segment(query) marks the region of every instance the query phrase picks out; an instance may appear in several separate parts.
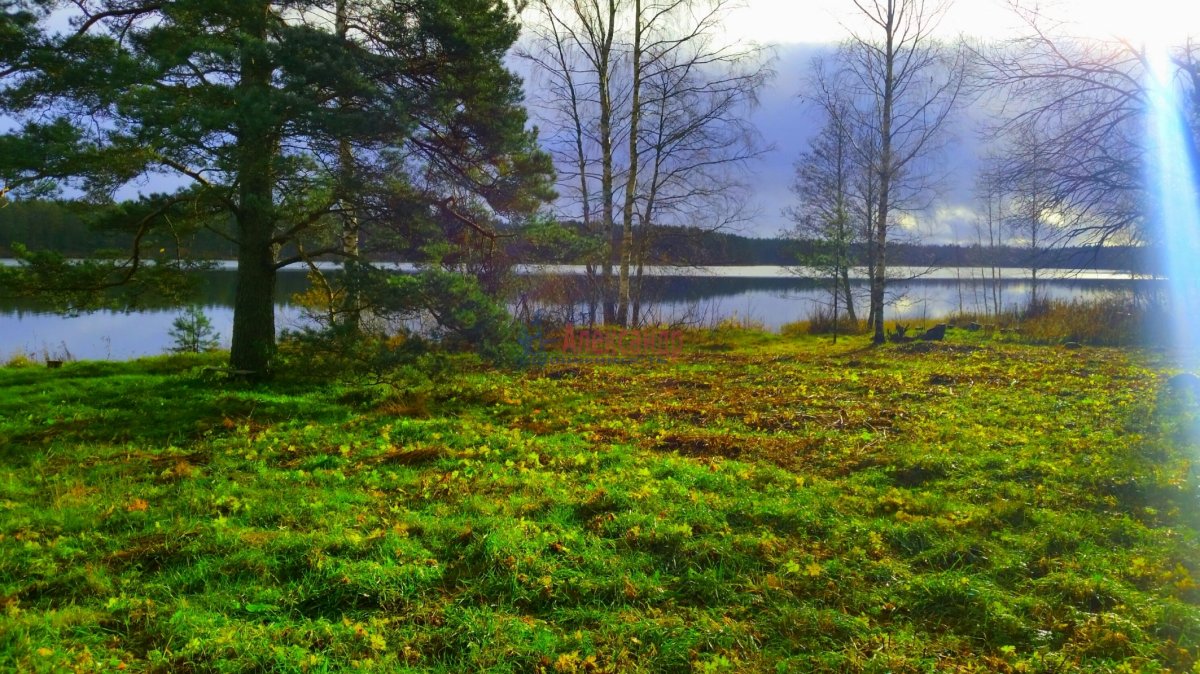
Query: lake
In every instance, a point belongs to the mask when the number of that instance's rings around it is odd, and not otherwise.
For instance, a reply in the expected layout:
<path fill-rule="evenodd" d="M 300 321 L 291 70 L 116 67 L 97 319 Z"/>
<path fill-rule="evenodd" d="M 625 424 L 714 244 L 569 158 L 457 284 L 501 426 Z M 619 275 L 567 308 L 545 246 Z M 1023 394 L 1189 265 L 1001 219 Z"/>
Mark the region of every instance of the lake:
<path fill-rule="evenodd" d="M 792 269 L 780 267 L 663 268 L 648 269 L 644 283 L 645 315 L 661 321 L 706 326 L 728 319 L 760 323 L 772 331 L 787 323 L 806 319 L 830 299 L 826 283 L 797 275 Z M 124 359 L 164 353 L 173 342 L 167 333 L 180 310 L 167 307 L 125 313 L 104 311 L 69 318 L 48 312 L 34 302 L 0 299 L 0 358 L 23 354 L 41 358 L 52 356 L 80 359 Z M 932 319 L 958 310 L 983 311 L 985 289 L 981 279 L 991 271 L 976 269 L 943 269 L 937 270 L 895 269 L 900 279 L 889 284 L 889 318 Z M 1159 281 L 1133 278 L 1126 272 L 1040 270 L 1037 293 L 1054 299 L 1091 299 L 1153 291 Z M 204 273 L 199 302 L 219 333 L 226 348 L 231 334 L 235 273 L 229 264 Z M 533 309 L 546 306 L 536 298 L 548 295 L 537 290 L 554 286 L 558 297 L 579 297 L 583 283 L 582 267 L 561 265 L 520 267 L 531 289 L 526 298 Z M 291 298 L 309 286 L 303 268 L 280 271 L 277 296 L 277 324 L 280 329 L 301 327 L 305 319 Z M 1027 270 L 1007 269 L 1002 271 L 1002 305 L 1008 307 L 1028 301 L 1032 285 Z M 856 274 L 857 307 L 865 314 L 866 286 L 861 273 Z M 585 307 L 575 304 L 574 313 L 582 324 Z M 563 312 L 562 301 L 553 308 Z"/>

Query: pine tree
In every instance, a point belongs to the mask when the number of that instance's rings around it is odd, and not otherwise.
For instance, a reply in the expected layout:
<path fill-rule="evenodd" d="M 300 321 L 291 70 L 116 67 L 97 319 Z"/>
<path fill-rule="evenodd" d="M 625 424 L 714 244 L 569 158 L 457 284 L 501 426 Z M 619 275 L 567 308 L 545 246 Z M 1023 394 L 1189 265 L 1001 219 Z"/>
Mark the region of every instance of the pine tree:
<path fill-rule="evenodd" d="M 341 236 L 343 216 L 351 210 L 361 229 L 406 227 L 405 238 L 437 239 L 430 222 L 465 220 L 487 234 L 474 212 L 499 219 L 530 213 L 549 197 L 550 161 L 536 149 L 536 135 L 527 129 L 519 80 L 501 62 L 519 30 L 504 0 L 426 0 L 356 3 L 346 18 L 349 30 L 335 30 L 335 0 L 173 0 L 98 0 L 86 3 L 22 0 L 0 16 L 0 111 L 24 123 L 18 130 L 0 136 L 0 194 L 34 194 L 52 184 L 69 184 L 98 204 L 111 203 L 114 191 L 155 173 L 170 173 L 187 181 L 183 188 L 111 210 L 103 226 L 123 229 L 131 241 L 131 256 L 120 264 L 71 266 L 54 259 L 29 257 L 52 271 L 27 269 L 24 278 L 65 291 L 123 282 L 146 268 L 145 236 L 157 228 L 209 229 L 237 245 L 238 273 L 231 355 L 234 368 L 267 374 L 275 345 L 274 295 L 277 269 L 323 255 L 346 256 Z M 62 4 L 87 8 L 67 34 L 51 29 L 45 18 Z M 349 146 L 354 167 L 338 166 L 339 149 Z"/>
<path fill-rule="evenodd" d="M 167 333 L 174 341 L 171 351 L 175 353 L 198 353 L 219 348 L 220 335 L 214 329 L 210 320 L 198 306 L 192 305 L 172 322 L 172 329 Z"/>

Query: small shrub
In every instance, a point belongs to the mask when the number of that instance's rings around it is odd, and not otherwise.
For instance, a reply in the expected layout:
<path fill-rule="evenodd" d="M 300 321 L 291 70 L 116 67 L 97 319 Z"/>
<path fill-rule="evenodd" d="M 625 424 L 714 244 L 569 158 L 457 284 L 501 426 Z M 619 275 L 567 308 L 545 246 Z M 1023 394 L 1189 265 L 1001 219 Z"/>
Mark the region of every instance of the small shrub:
<path fill-rule="evenodd" d="M 1020 324 L 1021 335 L 1030 340 L 1041 343 L 1077 342 L 1083 344 L 1117 346 L 1140 343 L 1170 334 L 1166 329 L 1145 329 L 1158 320 L 1146 308 L 1127 298 L 1113 298 L 1097 301 L 1056 301 L 1040 302 L 1024 310 Z"/>
<path fill-rule="evenodd" d="M 437 326 L 423 334 L 430 342 L 449 352 L 473 351 L 494 364 L 511 362 L 520 355 L 515 323 L 502 302 L 489 295 L 475 277 L 431 267 L 414 274 L 397 274 L 376 270 L 362 270 L 365 275 L 360 291 L 376 317 L 392 321 L 426 317 L 431 319 Z"/>
<path fill-rule="evenodd" d="M 1035 296 L 1031 298 L 1021 311 L 1021 318 L 1029 320 L 1045 316 L 1052 312 L 1059 303 L 1052 301 L 1044 296 L 1040 297 Z"/>
<path fill-rule="evenodd" d="M 951 321 L 960 326 L 972 323 L 997 327 L 1013 335 L 1017 340 L 1043 344 L 1058 344 L 1072 342 L 1097 346 L 1155 345 L 1170 335 L 1167 318 L 1162 310 L 1126 297 L 1112 297 L 1098 300 L 1055 300 L 1040 298 L 1023 306 L 1015 306 L 997 315 L 986 315 L 966 313 L 952 315 Z"/>
<path fill-rule="evenodd" d="M 199 307 L 194 305 L 189 307 L 172 322 L 172 327 L 168 334 L 175 342 L 170 350 L 174 353 L 200 353 L 218 348 L 220 336 L 214 329 L 210 320 Z"/>
<path fill-rule="evenodd" d="M 734 313 L 713 326 L 713 330 L 719 332 L 723 331 L 727 332 L 750 331 L 760 332 L 766 330 L 765 323 L 761 320 L 753 318 L 749 316 L 739 316 L 737 312 Z"/>
<path fill-rule="evenodd" d="M 60 365 L 64 362 L 70 362 L 76 360 L 67 346 L 65 341 L 61 341 L 59 347 L 51 351 L 49 347 L 44 344 L 42 348 L 42 360 L 48 364 L 56 362 Z"/>
<path fill-rule="evenodd" d="M 781 326 L 780 333 L 783 337 L 796 338 L 808 334 L 808 325 L 807 321 L 795 321 Z"/>
<path fill-rule="evenodd" d="M 862 334 L 865 329 L 865 322 L 852 320 L 840 313 L 835 324 L 832 309 L 827 307 L 819 307 L 805 320 L 786 324 L 781 327 L 781 334 L 786 337 L 798 337 L 804 335 L 828 335 L 836 332 L 843 335 Z"/>
<path fill-rule="evenodd" d="M 413 361 L 429 351 L 429 344 L 419 337 L 401 334 L 390 336 L 360 332 L 352 326 L 336 324 L 330 327 L 308 327 L 295 331 L 285 331 L 281 336 L 276 357 L 281 370 L 288 378 L 328 380 L 356 380 L 365 374 L 382 378 L 387 373 Z"/>
<path fill-rule="evenodd" d="M 11 356 L 5 363 L 5 367 L 10 368 L 25 368 L 34 366 L 37 363 L 27 355 L 23 353 L 18 353 Z"/>

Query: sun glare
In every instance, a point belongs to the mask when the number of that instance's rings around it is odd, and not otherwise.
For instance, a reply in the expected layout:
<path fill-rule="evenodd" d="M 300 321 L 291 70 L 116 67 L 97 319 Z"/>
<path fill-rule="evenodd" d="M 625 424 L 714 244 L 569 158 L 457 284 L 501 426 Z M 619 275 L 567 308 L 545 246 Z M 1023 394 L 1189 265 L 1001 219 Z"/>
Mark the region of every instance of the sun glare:
<path fill-rule="evenodd" d="M 1181 43 L 1200 26 L 1200 3 L 1175 0 L 1093 0 L 1086 2 L 1070 3 L 1077 5 L 1077 11 L 1064 18 L 1079 28 L 1080 36 L 1101 39 L 1119 38 L 1152 48 L 1161 48 Z"/>
<path fill-rule="evenodd" d="M 1200 337 L 1200 270 L 1196 263 L 1200 256 L 1200 201 L 1197 194 L 1197 174 L 1188 125 L 1184 116 L 1179 84 L 1174 75 L 1174 67 L 1165 48 L 1147 48 L 1150 70 L 1147 84 L 1149 93 L 1147 179 L 1152 202 L 1152 224 L 1160 235 L 1168 283 L 1174 338 L 1181 364 L 1192 370 L 1198 365 L 1196 346 Z"/>

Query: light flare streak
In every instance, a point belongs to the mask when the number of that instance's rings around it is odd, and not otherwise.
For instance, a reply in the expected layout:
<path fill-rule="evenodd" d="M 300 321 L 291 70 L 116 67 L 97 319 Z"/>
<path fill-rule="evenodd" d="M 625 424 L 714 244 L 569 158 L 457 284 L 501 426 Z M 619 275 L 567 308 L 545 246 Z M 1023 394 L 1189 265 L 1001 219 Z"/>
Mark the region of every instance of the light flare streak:
<path fill-rule="evenodd" d="M 1147 48 L 1146 56 L 1148 68 L 1146 91 L 1147 95 L 1148 139 L 1146 162 L 1151 225 L 1158 236 L 1165 271 L 1173 342 L 1181 365 L 1189 370 L 1198 366 L 1197 347 L 1200 342 L 1200 201 L 1197 194 L 1197 171 L 1192 133 L 1187 123 L 1181 86 L 1175 75 L 1175 67 L 1165 47 Z"/>

